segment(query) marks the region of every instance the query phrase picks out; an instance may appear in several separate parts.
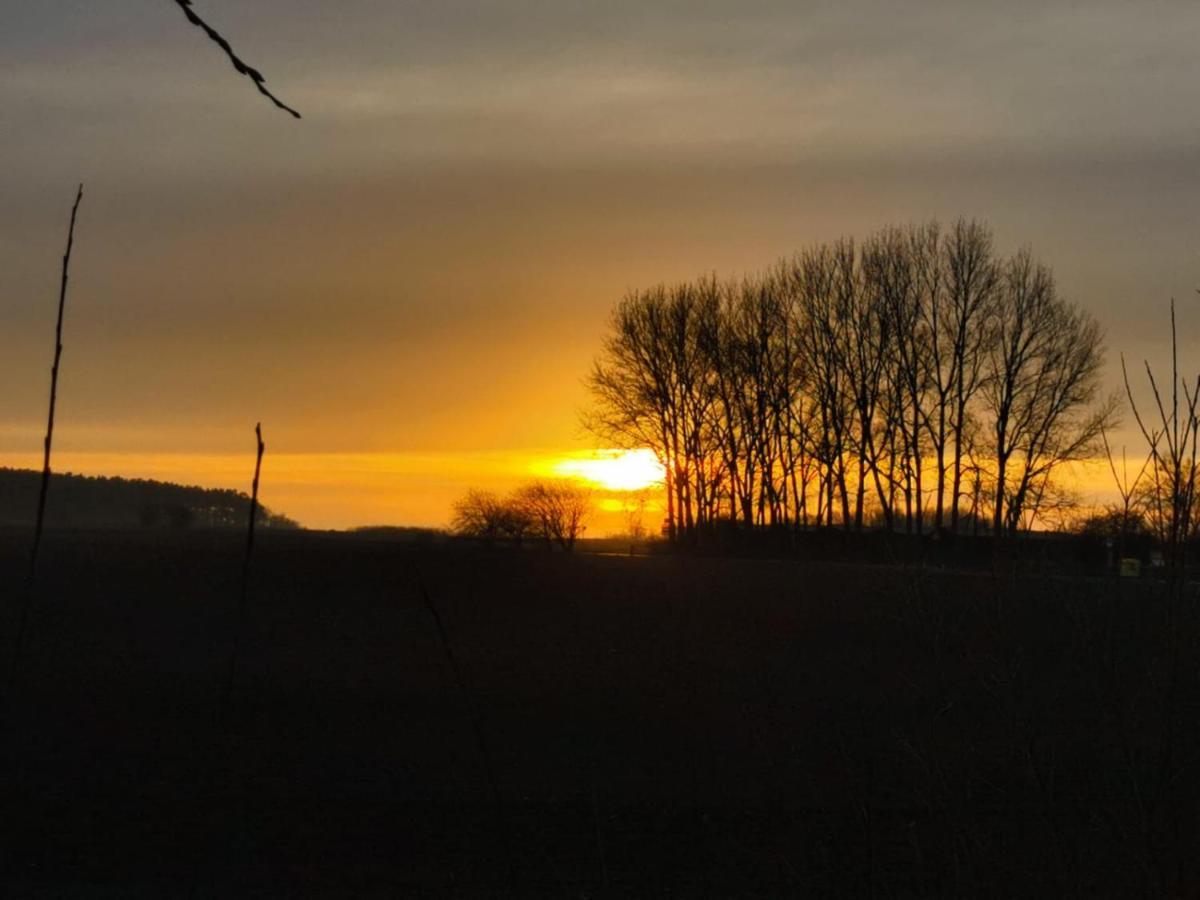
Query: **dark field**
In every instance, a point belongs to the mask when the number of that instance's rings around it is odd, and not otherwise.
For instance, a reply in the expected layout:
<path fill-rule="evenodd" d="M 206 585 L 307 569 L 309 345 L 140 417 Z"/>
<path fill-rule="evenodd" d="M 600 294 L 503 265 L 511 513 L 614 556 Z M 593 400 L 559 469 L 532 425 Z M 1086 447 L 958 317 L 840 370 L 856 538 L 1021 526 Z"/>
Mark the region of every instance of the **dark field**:
<path fill-rule="evenodd" d="M 1173 607 L 1167 585 L 727 559 L 631 558 L 417 546 L 324 535 L 266 534 L 257 551 L 241 667 L 230 712 L 219 723 L 217 712 L 235 619 L 241 536 L 205 532 L 168 536 L 133 533 L 52 533 L 45 548 L 28 648 L 0 746 L 4 896 L 450 895 L 621 896 L 1193 896 L 1200 889 L 1198 625 L 1192 588 Z M 10 534 L 2 542 L 5 662 L 24 575 L 25 536 Z M 467 691 L 462 692 L 420 588 L 422 582 L 443 621 Z"/>

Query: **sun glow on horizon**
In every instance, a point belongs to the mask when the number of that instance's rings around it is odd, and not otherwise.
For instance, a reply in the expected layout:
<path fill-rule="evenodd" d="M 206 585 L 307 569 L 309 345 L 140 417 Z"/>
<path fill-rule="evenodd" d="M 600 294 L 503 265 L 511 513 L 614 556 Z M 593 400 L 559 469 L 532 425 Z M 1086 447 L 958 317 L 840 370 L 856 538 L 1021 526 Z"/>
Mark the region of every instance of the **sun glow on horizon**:
<path fill-rule="evenodd" d="M 645 490 L 661 486 L 665 478 L 665 471 L 652 450 L 643 448 L 634 450 L 601 450 L 586 454 L 581 454 L 553 461 L 548 468 L 550 473 L 558 477 L 579 479 L 604 490 L 629 492 Z"/>

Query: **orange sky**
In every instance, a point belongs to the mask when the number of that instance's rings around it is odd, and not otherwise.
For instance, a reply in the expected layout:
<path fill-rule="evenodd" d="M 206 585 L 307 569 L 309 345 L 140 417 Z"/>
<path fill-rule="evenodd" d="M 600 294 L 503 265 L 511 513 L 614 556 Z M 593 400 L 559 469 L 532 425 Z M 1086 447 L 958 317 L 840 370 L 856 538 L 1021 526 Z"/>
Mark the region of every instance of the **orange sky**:
<path fill-rule="evenodd" d="M 529 479 L 567 477 L 579 479 L 593 490 L 593 513 L 587 533 L 595 536 L 628 532 L 633 517 L 640 514 L 642 527 L 655 530 L 663 518 L 660 492 L 652 484 L 662 473 L 654 463 L 620 454 L 528 449 L 523 451 L 461 453 L 323 454 L 267 453 L 264 459 L 260 499 L 267 507 L 285 512 L 308 527 L 338 529 L 377 524 L 400 524 L 445 527 L 452 507 L 467 485 L 503 494 Z M 55 454 L 55 468 L 62 472 L 152 479 L 210 487 L 233 487 L 247 491 L 252 458 L 246 454 L 146 454 L 65 451 Z M 41 457 L 34 453 L 12 453 L 4 456 L 5 465 L 40 469 Z"/>
<path fill-rule="evenodd" d="M 773 0 L 502 4 L 204 0 L 204 12 L 306 117 L 298 122 L 270 107 L 169 4 L 51 0 L 14 9 L 1 32 L 0 124 L 6 165 L 0 170 L 0 466 L 36 464 L 44 416 L 59 259 L 74 184 L 85 181 L 70 295 L 60 395 L 57 468 L 243 487 L 254 422 L 262 420 L 268 441 L 266 501 L 311 526 L 446 522 L 450 500 L 471 485 L 506 485 L 543 461 L 596 448 L 577 423 L 588 398 L 582 385 L 613 304 L 629 288 L 711 272 L 736 277 L 812 243 L 902 222 L 967 215 L 991 222 L 1001 253 L 1026 243 L 1054 267 L 1062 293 L 1093 311 L 1108 331 L 1110 388 L 1119 386 L 1116 353 L 1160 359 L 1169 297 L 1179 297 L 1184 359 L 1193 359 L 1200 319 L 1192 291 L 1200 279 L 1200 182 L 1194 175 L 1200 144 L 1200 7 L 1166 1 L 1157 16 L 1120 2 L 983 4 L 855 2 L 806 5 Z"/>

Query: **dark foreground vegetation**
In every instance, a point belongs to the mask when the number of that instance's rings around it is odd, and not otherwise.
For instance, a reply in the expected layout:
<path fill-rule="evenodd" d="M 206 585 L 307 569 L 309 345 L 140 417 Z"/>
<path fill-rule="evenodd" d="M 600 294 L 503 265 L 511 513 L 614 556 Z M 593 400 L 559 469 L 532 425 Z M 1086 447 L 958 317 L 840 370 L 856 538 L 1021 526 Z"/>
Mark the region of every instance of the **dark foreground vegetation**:
<path fill-rule="evenodd" d="M 1193 588 L 1174 598 L 1166 582 L 967 573 L 914 567 L 666 556 L 633 558 L 421 544 L 299 532 L 266 532 L 255 552 L 246 635 L 230 710 L 216 715 L 234 622 L 242 544 L 238 532 L 48 532 L 29 637 L 0 748 L 2 869 L 5 896 L 439 895 L 670 896 L 1187 896 L 1200 889 L 1198 619 Z M 11 532 L 0 539 L 3 584 L 21 584 L 28 536 Z M 2 627 L 11 636 L 16 603 L 6 602 Z"/>

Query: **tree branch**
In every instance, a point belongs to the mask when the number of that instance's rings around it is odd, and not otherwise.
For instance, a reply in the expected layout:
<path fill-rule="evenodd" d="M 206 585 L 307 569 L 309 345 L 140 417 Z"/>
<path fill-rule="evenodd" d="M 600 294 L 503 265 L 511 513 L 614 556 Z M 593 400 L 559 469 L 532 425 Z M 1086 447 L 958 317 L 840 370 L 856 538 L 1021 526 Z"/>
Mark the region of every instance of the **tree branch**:
<path fill-rule="evenodd" d="M 274 95 L 265 85 L 266 80 L 262 73 L 239 58 L 233 50 L 229 42 L 218 32 L 204 21 L 192 8 L 192 0 L 173 0 L 181 9 L 189 22 L 204 31 L 207 36 L 223 50 L 238 73 L 246 76 L 253 82 L 258 91 L 266 97 L 277 107 L 287 112 L 297 119 L 301 118 L 301 114 Z"/>

